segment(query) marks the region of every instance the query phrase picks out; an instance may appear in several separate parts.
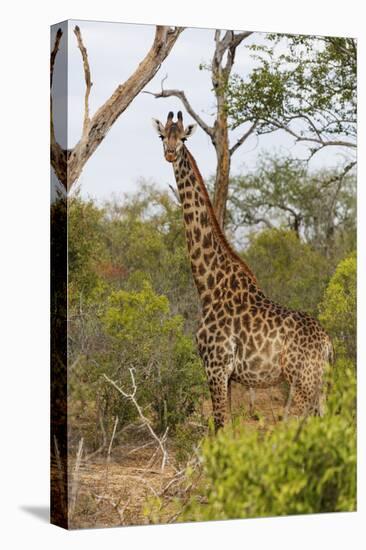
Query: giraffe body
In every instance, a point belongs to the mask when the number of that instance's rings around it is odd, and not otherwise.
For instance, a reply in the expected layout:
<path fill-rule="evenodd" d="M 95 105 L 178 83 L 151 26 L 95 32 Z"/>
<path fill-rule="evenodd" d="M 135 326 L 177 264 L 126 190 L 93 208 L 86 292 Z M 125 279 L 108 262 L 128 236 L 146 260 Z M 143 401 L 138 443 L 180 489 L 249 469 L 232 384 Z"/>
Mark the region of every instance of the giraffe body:
<path fill-rule="evenodd" d="M 238 382 L 249 388 L 267 388 L 286 380 L 293 389 L 292 404 L 298 414 L 312 413 L 321 415 L 323 403 L 323 379 L 324 369 L 331 356 L 332 346 L 329 337 L 317 321 L 305 313 L 290 310 L 269 300 L 261 290 L 254 275 L 246 264 L 232 249 L 219 226 L 205 186 L 194 158 L 184 144 L 185 139 L 192 133 L 193 127 L 183 128 L 181 113 L 178 113 L 178 123 L 172 121 L 174 114 L 170 113 L 165 127 L 156 120 L 155 124 L 163 141 L 166 159 L 173 164 L 180 200 L 182 205 L 188 252 L 193 276 L 201 303 L 201 318 L 197 333 L 197 346 L 205 367 L 211 395 L 216 430 L 224 425 L 227 407 L 228 385 L 231 381 Z"/>

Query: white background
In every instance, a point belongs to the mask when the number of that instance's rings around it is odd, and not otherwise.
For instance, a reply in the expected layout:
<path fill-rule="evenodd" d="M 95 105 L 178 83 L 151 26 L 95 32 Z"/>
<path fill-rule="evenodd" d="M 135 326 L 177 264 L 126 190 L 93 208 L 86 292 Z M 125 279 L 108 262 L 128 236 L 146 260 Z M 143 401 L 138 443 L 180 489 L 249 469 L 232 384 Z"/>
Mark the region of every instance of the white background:
<path fill-rule="evenodd" d="M 280 0 L 250 2 L 229 0 L 220 3 L 183 0 L 176 2 L 137 0 L 133 2 L 64 0 L 60 2 L 21 2 L 13 0 L 1 6 L 1 101 L 0 105 L 1 167 L 0 233 L 1 237 L 1 357 L 1 441 L 0 542 L 2 548 L 77 549 L 112 548 L 225 548 L 232 546 L 259 549 L 356 549 L 364 547 L 365 529 L 365 342 L 365 251 L 365 108 L 366 104 L 365 73 L 366 62 L 365 55 L 366 38 L 361 1 L 309 0 L 299 2 Z M 359 250 L 359 383 L 359 489 L 358 513 L 167 526 L 123 528 L 67 532 L 47 524 L 46 513 L 49 491 L 49 255 L 49 166 L 48 162 L 49 48 L 49 25 L 68 18 L 171 24 L 284 32 L 358 36 L 359 42 Z"/>

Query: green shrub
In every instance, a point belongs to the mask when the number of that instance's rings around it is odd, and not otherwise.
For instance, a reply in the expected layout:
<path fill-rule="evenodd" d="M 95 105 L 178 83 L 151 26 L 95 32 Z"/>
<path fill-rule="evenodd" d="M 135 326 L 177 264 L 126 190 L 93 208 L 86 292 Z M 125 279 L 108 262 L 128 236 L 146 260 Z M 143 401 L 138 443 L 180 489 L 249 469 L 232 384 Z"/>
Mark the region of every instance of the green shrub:
<path fill-rule="evenodd" d="M 324 326 L 329 332 L 333 339 L 337 355 L 348 358 L 355 362 L 356 358 L 356 309 L 357 275 L 356 254 L 354 253 L 340 262 L 326 289 L 321 306 L 320 320 Z"/>
<path fill-rule="evenodd" d="M 202 397 L 205 381 L 203 368 L 199 359 L 192 339 L 184 334 L 182 316 L 171 314 L 169 301 L 166 296 L 156 294 L 149 283 L 145 280 L 140 291 L 131 291 L 119 290 L 110 294 L 102 321 L 103 331 L 107 337 L 108 345 L 105 353 L 101 355 L 101 359 L 110 376 L 127 389 L 130 385 L 129 368 L 134 368 L 137 387 L 137 399 L 141 405 L 150 406 L 156 416 L 158 429 L 163 430 L 168 426 L 172 429 L 193 412 L 198 402 Z M 117 395 L 119 402 L 121 398 Z"/>
<path fill-rule="evenodd" d="M 296 420 L 276 425 L 272 430 L 262 433 L 252 428 L 244 427 L 223 430 L 215 437 L 207 438 L 202 449 L 204 482 L 199 490 L 200 500 L 193 498 L 184 515 L 184 520 L 209 520 L 344 511 L 356 510 L 356 440 L 355 417 L 355 384 L 354 369 L 342 368 L 343 380 L 334 385 L 329 400 L 328 413 L 324 418 L 312 417 L 303 422 Z"/>
<path fill-rule="evenodd" d="M 104 211 L 96 206 L 92 200 L 84 201 L 77 195 L 68 199 L 68 222 L 67 226 L 68 234 L 68 277 L 69 301 L 73 306 L 74 302 L 78 303 L 81 296 L 84 301 L 88 299 L 96 288 L 100 287 L 102 282 L 98 272 L 98 266 L 106 257 L 106 252 L 104 247 L 102 231 L 102 226 Z"/>

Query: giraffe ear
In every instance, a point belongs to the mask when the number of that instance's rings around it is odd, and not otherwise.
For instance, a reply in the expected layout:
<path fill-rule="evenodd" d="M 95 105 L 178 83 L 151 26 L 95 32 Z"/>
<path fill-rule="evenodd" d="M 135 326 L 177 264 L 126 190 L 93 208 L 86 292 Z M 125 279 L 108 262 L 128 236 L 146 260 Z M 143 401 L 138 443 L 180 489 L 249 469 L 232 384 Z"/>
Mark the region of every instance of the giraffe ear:
<path fill-rule="evenodd" d="M 161 136 L 165 136 L 165 129 L 161 122 L 157 119 L 152 118 L 152 122 L 153 126 L 158 134 Z"/>
<path fill-rule="evenodd" d="M 185 129 L 184 137 L 187 138 L 193 135 L 193 134 L 196 130 L 197 126 L 197 124 L 189 124 Z"/>

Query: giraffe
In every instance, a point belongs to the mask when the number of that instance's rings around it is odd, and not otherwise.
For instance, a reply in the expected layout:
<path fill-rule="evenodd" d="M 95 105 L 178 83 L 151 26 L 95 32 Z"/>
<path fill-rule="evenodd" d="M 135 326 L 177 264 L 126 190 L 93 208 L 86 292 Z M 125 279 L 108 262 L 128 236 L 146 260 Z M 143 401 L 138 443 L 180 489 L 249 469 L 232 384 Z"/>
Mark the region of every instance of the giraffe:
<path fill-rule="evenodd" d="M 215 431 L 224 426 L 226 419 L 228 392 L 231 381 L 239 382 L 248 388 L 269 388 L 285 380 L 290 384 L 291 408 L 299 414 L 322 414 L 325 397 L 323 379 L 325 367 L 332 358 L 332 346 L 330 338 L 317 321 L 305 313 L 288 309 L 270 300 L 261 289 L 253 272 L 231 247 L 218 223 L 209 196 L 195 160 L 184 143 L 196 129 L 195 123 L 184 127 L 182 112 L 178 111 L 176 123 L 173 112 L 169 112 L 165 126 L 158 119 L 153 119 L 153 124 L 163 143 L 165 159 L 172 164 L 182 208 L 187 246 L 191 269 L 201 305 L 201 315 L 196 336 L 198 350 L 204 364 L 211 396 Z"/>

